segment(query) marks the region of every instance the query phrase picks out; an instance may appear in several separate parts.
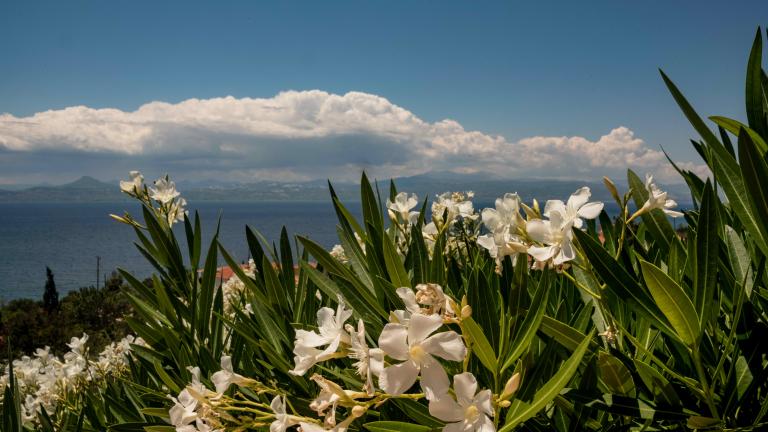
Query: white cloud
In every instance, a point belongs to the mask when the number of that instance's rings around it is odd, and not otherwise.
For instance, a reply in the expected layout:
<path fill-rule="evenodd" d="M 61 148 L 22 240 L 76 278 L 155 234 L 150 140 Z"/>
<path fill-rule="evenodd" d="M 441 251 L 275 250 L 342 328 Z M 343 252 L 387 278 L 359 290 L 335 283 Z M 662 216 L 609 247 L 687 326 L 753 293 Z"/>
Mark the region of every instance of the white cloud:
<path fill-rule="evenodd" d="M 83 158 L 134 160 L 157 165 L 175 174 L 175 169 L 205 176 L 242 180 L 261 178 L 290 179 L 357 177 L 360 169 L 366 169 L 379 176 L 411 175 L 433 170 L 451 170 L 457 172 L 488 172 L 509 177 L 521 176 L 582 178 L 593 179 L 623 171 L 627 167 L 653 172 L 667 180 L 675 176 L 663 154 L 651 148 L 626 127 L 617 127 L 595 141 L 582 137 L 531 137 L 514 141 L 477 131 L 468 131 L 455 120 L 427 122 L 380 96 L 358 92 L 341 95 L 314 90 L 283 92 L 271 98 L 237 98 L 191 99 L 177 103 L 151 102 L 131 112 L 114 109 L 96 109 L 80 106 L 42 112 L 24 118 L 0 113 L 0 151 L 27 154 L 74 153 Z M 697 170 L 702 168 L 686 162 L 686 168 Z"/>

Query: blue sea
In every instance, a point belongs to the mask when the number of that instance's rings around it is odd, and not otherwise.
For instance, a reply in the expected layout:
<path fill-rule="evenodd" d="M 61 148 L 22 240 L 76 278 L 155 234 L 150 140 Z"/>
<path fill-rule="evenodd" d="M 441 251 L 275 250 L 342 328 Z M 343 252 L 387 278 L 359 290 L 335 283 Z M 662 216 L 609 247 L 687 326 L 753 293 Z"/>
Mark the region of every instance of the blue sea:
<path fill-rule="evenodd" d="M 97 271 L 97 257 L 100 257 L 99 283 L 118 267 L 125 269 L 141 279 L 152 275 L 152 268 L 134 246 L 135 236 L 133 229 L 110 218 L 109 213 L 121 215 L 126 211 L 136 216 L 140 216 L 140 206 L 130 202 L 114 203 L 0 203 L 0 302 L 18 298 L 40 298 L 42 294 L 46 278 L 45 266 L 52 268 L 57 288 L 61 295 L 81 287 L 96 285 Z M 200 202 L 190 204 L 190 214 L 197 209 L 201 217 L 205 248 L 221 214 L 220 240 L 231 255 L 240 262 L 249 257 L 245 233 L 246 224 L 259 232 L 271 241 L 278 241 L 281 228 L 286 225 L 289 233 L 305 235 L 329 249 L 337 242 L 337 219 L 330 201 L 313 202 Z M 356 218 L 361 219 L 360 203 L 348 203 L 349 210 Z M 606 212 L 617 214 L 617 205 L 606 203 Z M 492 206 L 492 203 L 475 202 L 476 209 Z M 176 224 L 177 234 L 183 238 L 183 226 Z"/>
<path fill-rule="evenodd" d="M 120 266 L 141 279 L 152 274 L 152 268 L 134 246 L 136 239 L 133 229 L 112 219 L 110 213 L 121 215 L 126 211 L 140 217 L 140 207 L 130 202 L 116 203 L 0 203 L 0 300 L 5 301 L 21 297 L 41 298 L 46 279 L 45 266 L 51 267 L 60 295 L 84 286 L 96 285 L 97 257 L 100 257 L 100 285 L 104 276 Z M 327 248 L 335 245 L 337 219 L 330 201 L 316 202 L 208 202 L 192 203 L 189 209 L 200 213 L 206 248 L 216 226 L 217 218 L 221 215 L 220 241 L 239 262 L 249 257 L 245 233 L 246 224 L 259 232 L 272 241 L 278 241 L 281 228 L 285 225 L 291 234 L 306 235 Z M 355 217 L 360 217 L 359 203 L 350 203 L 349 208 Z M 177 235 L 183 236 L 183 225 L 176 224 Z"/>

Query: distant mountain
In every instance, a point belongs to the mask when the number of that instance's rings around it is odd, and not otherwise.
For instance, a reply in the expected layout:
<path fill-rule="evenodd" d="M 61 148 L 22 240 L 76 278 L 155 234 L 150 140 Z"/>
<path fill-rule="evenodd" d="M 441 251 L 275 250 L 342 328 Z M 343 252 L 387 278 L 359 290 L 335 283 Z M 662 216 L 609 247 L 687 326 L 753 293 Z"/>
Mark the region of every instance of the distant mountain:
<path fill-rule="evenodd" d="M 417 194 L 421 200 L 448 191 L 474 191 L 475 201 L 486 204 L 508 192 L 518 192 L 527 203 L 535 198 L 541 201 L 548 199 L 567 199 L 578 187 L 589 186 L 593 194 L 593 199 L 608 202 L 613 201 L 602 182 L 591 182 L 564 180 L 526 179 L 500 179 L 481 174 L 462 174 L 438 172 L 394 179 L 397 189 Z M 233 183 L 220 184 L 190 183 L 179 182 L 179 190 L 189 202 L 202 201 L 320 201 L 330 199 L 327 181 L 316 181 L 290 183 L 269 181 L 263 181 L 245 184 Z M 108 183 L 86 176 L 69 183 L 57 186 L 40 186 L 19 190 L 0 190 L 0 202 L 119 202 L 129 199 L 119 191 L 118 182 Z M 339 182 L 333 182 L 334 189 L 341 199 L 347 201 L 359 201 L 360 189 L 358 184 Z M 684 185 L 666 187 L 672 197 L 683 205 L 691 201 Z M 376 182 L 383 199 L 389 195 L 389 179 Z"/>
<path fill-rule="evenodd" d="M 61 189 L 89 190 L 93 190 L 114 189 L 114 185 L 102 182 L 92 177 L 88 176 L 84 176 L 72 182 L 57 187 Z"/>
<path fill-rule="evenodd" d="M 120 192 L 118 186 L 102 182 L 92 177 L 85 176 L 78 179 L 73 182 L 57 186 L 38 186 L 20 190 L 4 190 L 0 191 L 0 201 L 5 202 L 99 202 L 122 201 L 126 199 Z"/>

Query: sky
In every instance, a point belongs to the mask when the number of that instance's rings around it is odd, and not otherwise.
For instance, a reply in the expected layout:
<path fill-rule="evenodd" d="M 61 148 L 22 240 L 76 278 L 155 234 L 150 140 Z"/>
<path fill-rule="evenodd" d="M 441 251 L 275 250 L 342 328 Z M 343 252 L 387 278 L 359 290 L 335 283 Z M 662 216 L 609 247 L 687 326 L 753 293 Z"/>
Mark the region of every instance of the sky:
<path fill-rule="evenodd" d="M 655 1 L 635 2 L 348 1 L 220 2 L 170 1 L 0 1 L 0 185 L 68 182 L 84 174 L 107 180 L 126 177 L 128 170 L 140 169 L 149 177 L 167 173 L 177 179 L 209 181 L 356 179 L 363 168 L 378 178 L 414 175 L 432 171 L 483 173 L 496 178 L 563 178 L 595 181 L 604 175 L 621 178 L 627 167 L 655 174 L 669 183 L 678 181 L 661 151 L 662 147 L 686 168 L 707 173 L 688 141 L 696 135 L 669 95 L 658 73 L 660 67 L 675 81 L 702 115 L 724 115 L 743 120 L 744 79 L 747 56 L 758 25 L 766 26 L 768 2 Z"/>

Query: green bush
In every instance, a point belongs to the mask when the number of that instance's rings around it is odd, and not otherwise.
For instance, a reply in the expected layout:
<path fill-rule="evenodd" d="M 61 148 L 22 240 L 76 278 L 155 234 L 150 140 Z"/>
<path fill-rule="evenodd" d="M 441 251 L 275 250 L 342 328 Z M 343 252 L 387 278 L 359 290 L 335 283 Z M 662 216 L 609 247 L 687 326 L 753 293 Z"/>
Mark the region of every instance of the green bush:
<path fill-rule="evenodd" d="M 0 307 L 0 352 L 7 353 L 11 348 L 11 358 L 17 358 L 23 355 L 31 355 L 37 348 L 49 346 L 53 354 L 63 354 L 69 349 L 66 345 L 72 336 L 79 336 L 83 333 L 89 334 L 91 349 L 97 353 L 107 345 L 126 336 L 129 332 L 129 328 L 124 319 L 132 313 L 132 308 L 123 291 L 123 279 L 117 274 L 113 274 L 102 288 L 86 287 L 70 292 L 59 301 L 56 309 L 46 310 L 44 302 L 30 299 L 15 299 Z"/>

